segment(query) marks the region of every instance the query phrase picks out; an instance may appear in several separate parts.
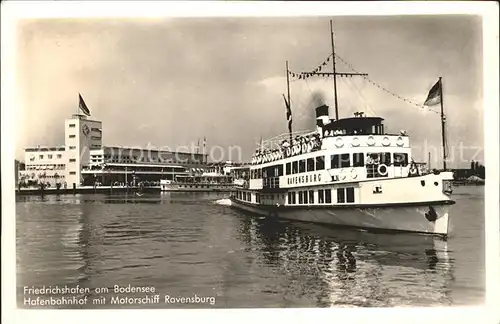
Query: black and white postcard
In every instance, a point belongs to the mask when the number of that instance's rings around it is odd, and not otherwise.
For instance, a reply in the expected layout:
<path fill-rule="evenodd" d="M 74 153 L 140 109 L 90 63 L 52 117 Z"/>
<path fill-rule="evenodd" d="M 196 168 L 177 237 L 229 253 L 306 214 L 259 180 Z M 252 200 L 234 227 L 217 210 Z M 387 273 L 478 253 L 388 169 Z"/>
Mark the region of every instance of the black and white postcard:
<path fill-rule="evenodd" d="M 367 321 L 371 319 L 424 322 L 471 321 L 498 322 L 499 271 L 498 146 L 498 5 L 493 3 L 358 2 L 354 3 L 248 2 L 73 2 L 13 2 L 2 3 L 2 310 L 6 322 L 73 321 L 109 321 L 253 321 L 264 317 L 272 321 Z"/>

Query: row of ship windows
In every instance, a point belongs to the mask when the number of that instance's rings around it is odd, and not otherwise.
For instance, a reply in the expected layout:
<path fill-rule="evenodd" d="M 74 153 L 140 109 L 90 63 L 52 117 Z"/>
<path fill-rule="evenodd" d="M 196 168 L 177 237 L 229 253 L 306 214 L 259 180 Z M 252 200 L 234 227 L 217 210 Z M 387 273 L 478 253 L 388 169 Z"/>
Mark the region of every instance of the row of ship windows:
<path fill-rule="evenodd" d="M 351 154 L 347 153 L 348 154 L 338 154 L 330 156 L 330 167 L 333 169 L 337 168 L 358 167 L 362 167 L 366 165 L 381 164 L 399 166 L 408 166 L 408 153 L 392 153 L 393 159 L 391 162 L 391 153 L 367 153 L 365 158 L 365 153 L 353 153 L 351 158 Z M 324 156 L 319 156 L 315 157 L 286 163 L 284 171 L 282 164 L 261 169 L 251 170 L 251 179 L 256 179 L 281 176 L 321 170 L 325 170 L 325 163 Z"/>
<path fill-rule="evenodd" d="M 289 205 L 306 204 L 315 204 L 315 190 L 305 190 L 301 191 L 288 192 L 287 196 Z M 335 189 L 337 196 L 337 203 L 355 203 L 355 196 L 354 187 L 347 187 L 345 188 L 339 188 Z M 319 189 L 317 192 L 317 204 L 332 204 L 332 189 Z M 252 193 L 248 192 L 243 192 L 239 191 L 235 194 L 237 198 L 244 201 L 251 202 Z M 275 197 L 274 195 L 261 195 L 257 193 L 255 197 L 257 203 L 260 203 L 262 199 L 268 199 L 273 200 Z M 279 195 L 275 198 L 279 199 Z M 281 199 L 284 199 L 284 194 Z"/>
<path fill-rule="evenodd" d="M 315 199 L 314 190 L 305 191 L 291 192 L 288 193 L 288 204 L 315 204 Z M 340 188 L 336 189 L 337 195 L 337 203 L 354 203 L 355 200 L 354 189 L 353 187 L 348 187 L 346 188 Z M 318 204 L 330 204 L 332 201 L 332 189 L 318 189 L 317 194 Z"/>

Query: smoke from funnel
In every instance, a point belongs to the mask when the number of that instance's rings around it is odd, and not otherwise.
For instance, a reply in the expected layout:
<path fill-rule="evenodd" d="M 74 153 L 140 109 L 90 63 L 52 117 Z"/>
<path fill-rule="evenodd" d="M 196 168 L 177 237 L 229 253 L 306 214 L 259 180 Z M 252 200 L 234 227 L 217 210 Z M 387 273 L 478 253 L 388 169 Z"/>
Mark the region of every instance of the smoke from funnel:
<path fill-rule="evenodd" d="M 324 95 L 321 91 L 315 91 L 312 95 L 312 104 L 314 108 L 321 106 L 325 104 L 325 100 Z"/>

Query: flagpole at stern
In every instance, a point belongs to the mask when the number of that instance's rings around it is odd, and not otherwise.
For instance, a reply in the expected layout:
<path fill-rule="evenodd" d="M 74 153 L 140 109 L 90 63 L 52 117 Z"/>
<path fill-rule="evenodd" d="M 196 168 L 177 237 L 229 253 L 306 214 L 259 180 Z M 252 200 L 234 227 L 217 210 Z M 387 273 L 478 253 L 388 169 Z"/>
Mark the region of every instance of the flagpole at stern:
<path fill-rule="evenodd" d="M 442 77 L 439 77 L 440 100 L 441 112 L 441 131 L 442 139 L 443 159 L 443 169 L 445 172 L 447 168 L 446 161 L 447 157 L 446 146 L 446 135 L 445 128 L 446 118 L 444 113 L 443 98 L 443 92 Z"/>

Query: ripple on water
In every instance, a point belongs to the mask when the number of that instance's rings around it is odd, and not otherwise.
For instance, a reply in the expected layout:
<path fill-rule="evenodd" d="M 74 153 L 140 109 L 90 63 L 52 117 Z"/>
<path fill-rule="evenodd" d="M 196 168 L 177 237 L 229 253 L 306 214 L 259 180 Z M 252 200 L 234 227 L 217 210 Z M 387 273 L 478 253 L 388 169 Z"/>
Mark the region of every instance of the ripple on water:
<path fill-rule="evenodd" d="M 217 307 L 360 307 L 458 305 L 482 302 L 484 295 L 483 221 L 480 216 L 484 207 L 480 191 L 469 190 L 458 194 L 452 212 L 451 224 L 455 234 L 444 244 L 426 237 L 411 235 L 380 235 L 311 224 L 268 220 L 250 216 L 215 202 L 224 197 L 204 195 L 163 195 L 147 194 L 139 198 L 103 195 L 33 198 L 22 198 L 17 204 L 16 232 L 18 287 L 25 285 L 74 284 L 89 287 L 111 287 L 115 284 L 153 286 L 161 294 L 217 296 Z"/>

